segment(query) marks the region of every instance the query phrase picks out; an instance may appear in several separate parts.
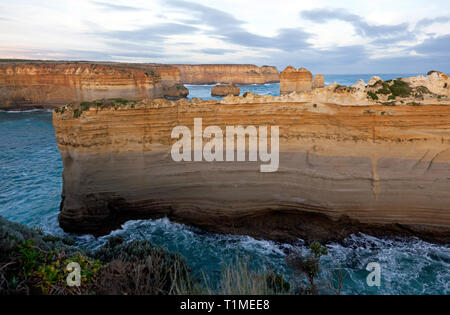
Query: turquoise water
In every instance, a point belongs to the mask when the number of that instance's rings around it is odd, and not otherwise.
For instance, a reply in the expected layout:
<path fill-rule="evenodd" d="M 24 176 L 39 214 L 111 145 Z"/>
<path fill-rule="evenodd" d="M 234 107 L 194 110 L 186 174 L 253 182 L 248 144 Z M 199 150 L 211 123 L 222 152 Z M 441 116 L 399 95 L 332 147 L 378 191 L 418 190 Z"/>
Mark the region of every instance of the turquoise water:
<path fill-rule="evenodd" d="M 56 145 L 50 111 L 33 111 L 20 113 L 0 112 L 0 215 L 7 219 L 32 226 L 39 227 L 45 232 L 60 235 L 65 234 L 58 226 L 57 218 L 62 187 L 62 162 Z M 344 283 L 344 294 L 450 294 L 450 246 L 430 244 L 414 238 L 406 239 L 382 239 L 364 235 L 354 235 L 340 244 L 334 243 L 328 244 L 329 254 L 322 262 L 324 272 L 320 275 L 325 282 L 332 277 L 332 271 L 341 269 L 346 276 Z M 292 276 L 285 263 L 285 258 L 292 245 L 254 239 L 246 236 L 229 236 L 210 234 L 194 228 L 171 222 L 167 219 L 127 222 L 122 229 L 110 234 L 121 234 L 127 239 L 149 239 L 155 244 L 165 246 L 169 251 L 181 253 L 186 259 L 191 267 L 198 272 L 203 271 L 212 282 L 219 276 L 223 264 L 228 264 L 237 256 L 249 259 L 250 265 L 254 268 L 266 268 Z M 381 288 L 368 287 L 365 280 L 369 272 L 364 270 L 369 262 L 378 262 L 381 266 Z M 78 246 L 94 249 L 102 245 L 110 235 L 98 238 L 87 236 L 74 236 Z M 245 86 L 253 91 L 262 91 L 266 93 L 276 93 L 279 84 Z M 191 96 L 204 97 L 204 93 L 210 89 L 203 86 L 199 86 L 193 89 L 190 86 Z M 300 239 L 297 245 L 304 248 Z"/>

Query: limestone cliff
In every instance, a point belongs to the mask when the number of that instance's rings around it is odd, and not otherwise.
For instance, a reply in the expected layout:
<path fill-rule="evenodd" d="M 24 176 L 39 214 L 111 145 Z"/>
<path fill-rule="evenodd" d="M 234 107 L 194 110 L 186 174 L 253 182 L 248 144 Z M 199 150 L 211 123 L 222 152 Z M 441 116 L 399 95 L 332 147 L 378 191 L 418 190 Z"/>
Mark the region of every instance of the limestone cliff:
<path fill-rule="evenodd" d="M 294 92 L 299 93 L 308 92 L 316 88 L 324 88 L 324 76 L 320 74 L 314 76 L 314 80 L 311 72 L 304 68 L 299 68 L 297 71 L 293 66 L 289 66 L 280 73 L 280 95 L 284 95 L 289 94 Z"/>
<path fill-rule="evenodd" d="M 417 235 L 426 239 L 450 242 L 450 106 L 435 105 L 417 106 L 400 105 L 342 106 L 328 102 L 319 103 L 303 102 L 280 98 L 269 98 L 249 94 L 245 97 L 228 97 L 221 102 L 194 99 L 177 101 L 147 100 L 126 105 L 94 106 L 80 110 L 77 105 L 68 106 L 53 115 L 56 138 L 64 164 L 62 201 L 59 221 L 63 229 L 69 232 L 103 234 L 119 227 L 125 220 L 166 216 L 173 220 L 197 226 L 209 231 L 228 233 L 241 233 L 278 240 L 294 240 L 298 237 L 322 241 L 341 238 L 358 231 L 375 234 Z M 169 151 L 176 140 L 170 137 L 174 126 L 186 126 L 192 130 L 194 118 L 203 118 L 203 127 L 218 126 L 223 130 L 228 126 L 280 126 L 280 151 L 278 172 L 259 173 L 260 162 L 174 162 Z"/>
<path fill-rule="evenodd" d="M 122 66 L 118 64 L 113 65 L 70 62 L 72 63 L 58 62 L 51 63 L 45 62 L 0 63 L 0 109 L 13 109 L 22 110 L 32 108 L 53 108 L 71 102 L 80 102 L 106 98 L 119 98 L 132 99 L 162 97 L 162 87 L 159 77 L 143 70 Z"/>
<path fill-rule="evenodd" d="M 259 84 L 279 82 L 279 75 L 276 67 L 268 66 L 259 67 L 254 65 L 248 65 L 226 64 L 223 65 L 215 64 L 209 65 L 173 65 L 180 70 L 181 80 L 183 84 L 210 84 L 223 83 L 246 84 Z"/>

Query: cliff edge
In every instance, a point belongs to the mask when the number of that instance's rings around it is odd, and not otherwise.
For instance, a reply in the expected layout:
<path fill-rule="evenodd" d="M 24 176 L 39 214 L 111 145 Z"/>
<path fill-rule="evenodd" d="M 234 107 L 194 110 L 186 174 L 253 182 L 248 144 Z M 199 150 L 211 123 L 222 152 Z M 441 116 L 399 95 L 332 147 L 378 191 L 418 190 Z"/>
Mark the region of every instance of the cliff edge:
<path fill-rule="evenodd" d="M 72 105 L 64 107 L 53 114 L 56 138 L 64 166 L 60 225 L 65 231 L 101 235 L 119 227 L 127 220 L 167 216 L 172 220 L 197 226 L 211 232 L 244 234 L 276 240 L 291 241 L 299 238 L 322 241 L 340 239 L 359 231 L 377 235 L 415 235 L 431 241 L 450 242 L 450 118 L 450 104 L 432 104 L 423 106 L 374 104 L 369 106 L 343 106 L 329 102 L 315 103 L 285 99 L 296 95 L 289 95 L 282 99 L 248 94 L 244 97 L 227 97 L 222 102 L 194 99 L 190 101 L 144 100 L 139 102 Z M 173 129 L 179 125 L 194 131 L 194 118 L 202 118 L 202 131 L 209 126 L 215 126 L 224 131 L 227 126 L 279 126 L 279 167 L 276 172 L 260 173 L 261 161 L 208 162 L 204 160 L 175 162 L 171 156 L 172 147 L 177 140 L 172 138 Z"/>

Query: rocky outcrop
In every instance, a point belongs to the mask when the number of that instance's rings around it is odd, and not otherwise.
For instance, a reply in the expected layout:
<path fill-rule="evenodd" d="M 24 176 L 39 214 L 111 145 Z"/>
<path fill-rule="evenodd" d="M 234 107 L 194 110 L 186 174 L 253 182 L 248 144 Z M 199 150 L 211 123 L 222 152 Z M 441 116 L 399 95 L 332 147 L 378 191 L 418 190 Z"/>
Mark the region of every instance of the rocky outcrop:
<path fill-rule="evenodd" d="M 19 110 L 34 108 L 54 108 L 70 102 L 80 102 L 106 98 L 122 98 L 129 99 L 152 98 L 163 96 L 162 91 L 162 85 L 158 76 L 140 69 L 126 67 L 118 64 L 113 65 L 70 62 L 26 62 L 24 63 L 0 63 L 0 109 L 8 110 L 12 109 Z"/>
<path fill-rule="evenodd" d="M 293 66 L 289 66 L 280 73 L 280 94 L 283 95 L 289 94 L 294 92 L 299 93 L 308 92 L 315 88 L 324 88 L 324 75 L 314 75 L 314 82 L 312 81 L 313 77 L 311 72 L 304 68 L 299 68 L 297 71 Z"/>
<path fill-rule="evenodd" d="M 221 85 L 217 85 L 211 88 L 211 95 L 214 96 L 225 96 L 229 95 L 238 96 L 240 95 L 240 88 L 234 84 L 219 84 Z"/>
<path fill-rule="evenodd" d="M 181 82 L 185 84 L 193 84 L 197 85 L 206 84 L 227 83 L 242 84 L 259 84 L 279 82 L 279 75 L 276 67 L 268 66 L 264 66 L 260 67 L 253 65 L 223 64 L 224 65 L 214 64 L 208 65 L 172 65 L 180 69 Z"/>
<path fill-rule="evenodd" d="M 189 94 L 189 90 L 183 85 L 178 83 L 171 86 L 163 89 L 163 91 L 164 97 L 169 98 L 177 99 L 178 98 L 184 98 L 188 96 Z"/>
<path fill-rule="evenodd" d="M 323 88 L 325 85 L 324 75 L 320 74 L 316 74 L 312 83 L 312 88 Z"/>
<path fill-rule="evenodd" d="M 78 105 L 65 107 L 52 117 L 63 162 L 63 191 L 59 223 L 64 230 L 77 233 L 105 234 L 130 219 L 155 218 L 165 216 L 176 221 L 197 226 L 208 231 L 245 234 L 279 240 L 295 240 L 299 237 L 322 241 L 341 238 L 358 231 L 375 234 L 417 235 L 426 239 L 450 242 L 450 116 L 450 106 L 435 105 L 421 106 L 342 106 L 325 102 L 294 101 L 294 95 L 275 98 L 247 93 L 245 97 L 228 96 L 221 101 L 181 100 L 177 101 L 147 100 L 125 105 L 86 108 L 80 113 Z M 260 173 L 261 162 L 175 162 L 171 157 L 171 147 L 178 139 L 171 139 L 172 128 L 183 125 L 193 130 L 194 118 L 203 118 L 203 128 L 216 125 L 224 131 L 226 126 L 279 126 L 279 168 L 277 172 Z M 327 88 L 314 90 L 307 93 L 350 93 L 335 86 L 336 91 Z"/>
<path fill-rule="evenodd" d="M 404 81 L 410 84 L 414 87 L 425 87 L 432 93 L 443 96 L 450 96 L 450 78 L 445 74 L 441 72 L 435 71 L 431 71 L 426 77 L 421 75 L 409 78 L 404 79 Z"/>

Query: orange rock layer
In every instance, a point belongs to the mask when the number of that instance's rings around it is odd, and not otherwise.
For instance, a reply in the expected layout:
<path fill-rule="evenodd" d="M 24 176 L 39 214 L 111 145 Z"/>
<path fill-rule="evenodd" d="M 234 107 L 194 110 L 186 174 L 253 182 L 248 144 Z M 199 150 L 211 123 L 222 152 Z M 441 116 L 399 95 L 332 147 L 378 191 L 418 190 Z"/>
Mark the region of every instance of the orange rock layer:
<path fill-rule="evenodd" d="M 0 109 L 16 109 L 21 110 L 29 108 L 53 108 L 67 103 L 89 101 L 105 98 L 119 98 L 132 99 L 162 97 L 163 93 L 159 76 L 155 75 L 143 70 L 116 65 L 83 63 L 61 63 L 34 62 L 30 63 L 0 63 Z"/>
<path fill-rule="evenodd" d="M 246 84 L 259 84 L 279 82 L 279 75 L 276 67 L 268 66 L 259 67 L 254 65 L 243 65 L 225 64 L 223 65 L 216 64 L 212 65 L 173 65 L 180 70 L 182 84 L 208 84 L 223 83 Z"/>

